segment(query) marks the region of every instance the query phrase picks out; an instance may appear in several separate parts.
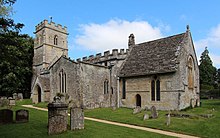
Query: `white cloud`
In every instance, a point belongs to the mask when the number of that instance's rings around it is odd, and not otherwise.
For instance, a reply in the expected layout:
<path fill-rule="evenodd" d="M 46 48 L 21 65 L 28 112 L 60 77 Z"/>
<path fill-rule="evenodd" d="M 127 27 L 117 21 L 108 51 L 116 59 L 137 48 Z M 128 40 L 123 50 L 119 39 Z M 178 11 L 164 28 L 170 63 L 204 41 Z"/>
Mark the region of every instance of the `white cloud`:
<path fill-rule="evenodd" d="M 213 60 L 215 65 L 217 65 L 217 68 L 220 68 L 220 55 L 210 54 L 211 59 Z"/>
<path fill-rule="evenodd" d="M 162 30 L 168 30 L 170 26 L 164 25 L 160 25 L 156 27 L 154 27 L 147 22 L 145 21 L 134 21 L 130 22 L 125 20 L 114 19 L 107 22 L 103 24 L 94 24 L 96 23 L 86 24 L 80 25 L 80 29 L 81 35 L 76 36 L 75 41 L 76 45 L 81 46 L 87 49 L 98 52 L 102 52 L 106 50 L 110 50 L 116 48 L 116 49 L 123 48 L 127 48 L 128 41 L 128 37 L 132 32 L 135 36 L 135 42 L 138 43 L 147 41 L 155 39 L 162 37 L 161 29 Z"/>
<path fill-rule="evenodd" d="M 217 68 L 220 68 L 220 24 L 215 27 L 211 29 L 210 29 L 209 33 L 208 33 L 206 38 L 199 40 L 195 42 L 196 50 L 198 54 L 197 56 L 200 56 L 203 51 L 204 51 L 205 47 L 208 47 L 209 53 L 211 54 L 209 54 L 214 64 Z"/>

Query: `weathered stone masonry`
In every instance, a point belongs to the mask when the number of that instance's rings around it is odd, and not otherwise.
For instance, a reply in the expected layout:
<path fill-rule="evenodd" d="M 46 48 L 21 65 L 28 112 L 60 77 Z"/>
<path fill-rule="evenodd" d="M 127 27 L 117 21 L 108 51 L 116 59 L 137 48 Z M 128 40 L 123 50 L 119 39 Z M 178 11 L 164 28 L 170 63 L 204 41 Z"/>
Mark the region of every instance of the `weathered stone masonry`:
<path fill-rule="evenodd" d="M 84 57 L 81 59 L 71 60 L 68 56 L 67 28 L 45 20 L 36 26 L 36 35 L 34 53 L 34 57 L 32 87 L 32 99 L 34 103 L 45 101 L 52 101 L 54 96 L 58 94 L 63 96 L 65 101 L 72 107 L 83 108 L 114 107 L 116 106 L 133 108 L 138 106 L 151 108 L 153 106 L 160 110 L 179 110 L 191 106 L 199 105 L 199 74 L 198 63 L 190 31 L 188 26 L 186 32 L 157 40 L 136 44 L 134 34 L 129 35 L 128 49 L 119 49 L 114 49 L 111 51 L 105 51 L 104 54 L 99 53 L 88 57 Z"/>

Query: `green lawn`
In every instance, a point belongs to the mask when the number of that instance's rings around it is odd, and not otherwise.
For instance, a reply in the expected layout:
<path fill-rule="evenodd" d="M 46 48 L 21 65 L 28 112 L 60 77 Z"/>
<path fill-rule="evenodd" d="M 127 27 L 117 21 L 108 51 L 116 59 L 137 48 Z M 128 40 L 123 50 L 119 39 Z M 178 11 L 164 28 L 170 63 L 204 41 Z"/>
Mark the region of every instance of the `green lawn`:
<path fill-rule="evenodd" d="M 208 114 L 212 114 L 215 116 L 209 119 L 201 117 L 187 118 L 180 118 L 172 117 L 171 119 L 171 123 L 170 127 L 165 125 L 166 121 L 166 117 L 165 114 L 169 112 L 163 111 L 159 111 L 159 118 L 157 119 L 152 119 L 143 121 L 143 118 L 144 112 L 134 115 L 132 113 L 132 109 L 124 108 L 120 108 L 114 111 L 110 108 L 101 108 L 90 110 L 85 110 L 85 116 L 90 117 L 108 120 L 118 122 L 148 127 L 154 128 L 171 131 L 176 132 L 203 137 L 207 137 L 218 138 L 220 137 L 220 100 L 202 100 L 202 105 L 203 106 L 192 109 L 190 109 L 186 111 L 182 111 L 179 113 L 193 114 L 191 115 Z M 40 103 L 35 105 L 35 106 L 42 107 L 46 107 L 47 103 Z M 150 114 L 150 110 L 146 113 Z M 214 111 L 211 110 L 214 108 Z"/>
<path fill-rule="evenodd" d="M 144 112 L 134 115 L 132 113 L 132 109 L 122 108 L 120 108 L 114 111 L 110 108 L 100 108 L 92 110 L 85 110 L 85 116 L 108 120 L 125 123 L 148 127 L 161 129 L 165 130 L 178 132 L 186 134 L 194 135 L 202 137 L 219 138 L 220 136 L 220 100 L 204 100 L 201 107 L 199 107 L 185 111 L 181 111 L 181 113 L 193 114 L 195 115 L 202 114 L 206 114 L 210 113 L 214 115 L 214 117 L 210 118 L 209 119 L 200 117 L 188 118 L 180 118 L 172 117 L 171 120 L 171 124 L 170 126 L 166 126 L 166 118 L 165 114 L 169 112 L 163 111 L 159 111 L 159 118 L 157 119 L 152 119 L 143 121 L 143 118 Z M 146 113 L 150 114 L 150 110 Z M 216 110 L 212 111 L 213 107 Z"/>
<path fill-rule="evenodd" d="M 84 138 L 103 138 L 101 137 L 110 138 L 114 137 L 117 138 L 123 137 L 128 138 L 132 138 L 153 137 L 151 138 L 169 137 L 167 136 L 152 133 L 123 127 L 112 125 L 105 124 L 87 120 L 85 120 L 85 128 L 84 130 L 72 131 L 68 130 L 68 131 L 62 134 L 50 136 L 51 137 L 57 137 L 61 138 L 65 137 Z M 39 138 L 48 137 L 47 132 L 47 112 L 33 109 L 25 108 L 30 111 L 29 112 L 29 122 L 27 123 L 14 124 L 0 125 L 0 137 L 3 138 L 31 138 L 35 137 Z M 11 109 L 15 111 L 19 109 L 25 109 L 19 105 L 24 104 L 31 104 L 30 100 L 25 100 L 21 102 L 17 102 L 16 106 Z"/>

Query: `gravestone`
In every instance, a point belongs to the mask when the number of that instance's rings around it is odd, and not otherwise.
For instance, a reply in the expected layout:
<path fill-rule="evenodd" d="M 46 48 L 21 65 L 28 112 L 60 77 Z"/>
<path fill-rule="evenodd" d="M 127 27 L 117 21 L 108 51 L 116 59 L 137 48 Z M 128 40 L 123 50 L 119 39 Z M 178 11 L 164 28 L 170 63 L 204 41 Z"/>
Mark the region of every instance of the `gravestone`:
<path fill-rule="evenodd" d="M 6 96 L 6 99 L 5 97 L 1 97 L 0 102 L 0 107 L 8 106 L 9 102 L 9 101 Z"/>
<path fill-rule="evenodd" d="M 112 109 L 114 111 L 118 108 L 115 106 L 113 106 Z"/>
<path fill-rule="evenodd" d="M 48 104 L 48 134 L 50 135 L 54 134 L 58 134 L 66 131 L 67 129 L 68 119 L 68 115 L 67 108 L 68 110 L 68 105 L 62 102 L 61 103 L 60 97 L 56 96 L 55 97 L 53 102 Z"/>
<path fill-rule="evenodd" d="M 133 114 L 136 114 L 141 112 L 141 107 L 139 106 L 135 107 L 133 110 Z"/>
<path fill-rule="evenodd" d="M 4 109 L 0 110 L 0 124 L 5 124 L 14 122 L 13 121 L 13 111 L 8 109 Z"/>
<path fill-rule="evenodd" d="M 157 107 L 153 106 L 151 108 L 151 116 L 154 120 L 155 119 L 158 117 L 158 112 L 157 114 L 156 108 Z"/>
<path fill-rule="evenodd" d="M 145 110 L 146 111 L 148 111 L 148 107 L 146 105 Z"/>
<path fill-rule="evenodd" d="M 29 111 L 24 109 L 20 109 L 22 110 L 17 110 L 16 113 L 16 122 L 19 123 L 24 123 L 29 121 Z"/>
<path fill-rule="evenodd" d="M 18 98 L 18 94 L 17 93 L 13 93 L 13 99 L 17 100 Z"/>
<path fill-rule="evenodd" d="M 15 104 L 15 99 L 11 98 L 7 99 L 9 100 L 9 106 L 14 106 Z"/>
<path fill-rule="evenodd" d="M 1 99 L 3 100 L 8 98 L 6 96 L 2 96 Z"/>
<path fill-rule="evenodd" d="M 149 115 L 146 113 L 145 112 L 143 119 L 144 120 L 148 120 L 149 119 Z"/>
<path fill-rule="evenodd" d="M 19 100 L 23 100 L 23 94 L 22 93 L 18 93 L 17 99 Z"/>
<path fill-rule="evenodd" d="M 170 124 L 171 117 L 169 112 L 168 114 L 167 117 L 166 125 L 169 126 Z"/>
<path fill-rule="evenodd" d="M 82 108 L 71 108 L 70 111 L 71 111 L 70 114 L 70 129 L 73 130 L 80 129 L 84 129 L 84 112 Z"/>

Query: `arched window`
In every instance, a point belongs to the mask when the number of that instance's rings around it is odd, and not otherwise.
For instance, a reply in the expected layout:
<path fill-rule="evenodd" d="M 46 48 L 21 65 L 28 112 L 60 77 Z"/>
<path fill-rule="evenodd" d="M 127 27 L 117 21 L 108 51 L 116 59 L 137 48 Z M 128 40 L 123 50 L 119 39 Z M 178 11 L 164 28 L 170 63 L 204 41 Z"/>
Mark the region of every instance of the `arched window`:
<path fill-rule="evenodd" d="M 160 101 L 160 80 L 157 80 L 156 83 L 156 100 L 159 101 Z"/>
<path fill-rule="evenodd" d="M 193 61 L 192 57 L 189 57 L 188 62 L 188 87 L 189 89 L 193 89 L 194 85 L 194 75 L 193 70 L 194 68 L 193 67 L 194 63 L 193 65 Z"/>
<path fill-rule="evenodd" d="M 152 80 L 151 83 L 151 100 L 154 101 L 155 101 L 155 80 Z"/>
<path fill-rule="evenodd" d="M 126 81 L 123 77 L 122 82 L 122 99 L 125 99 L 126 97 Z"/>
<path fill-rule="evenodd" d="M 54 45 L 58 45 L 58 36 L 56 34 L 54 37 Z"/>
<path fill-rule="evenodd" d="M 152 80 L 151 83 L 151 100 L 154 101 L 160 101 L 160 80 L 158 79 L 156 80 Z"/>
<path fill-rule="evenodd" d="M 104 94 L 107 94 L 108 92 L 108 80 L 105 80 L 104 83 Z"/>
<path fill-rule="evenodd" d="M 59 74 L 60 86 L 60 93 L 66 93 L 66 74 L 62 69 Z"/>

